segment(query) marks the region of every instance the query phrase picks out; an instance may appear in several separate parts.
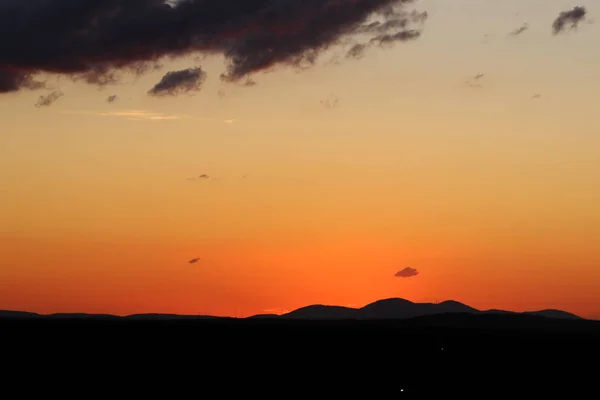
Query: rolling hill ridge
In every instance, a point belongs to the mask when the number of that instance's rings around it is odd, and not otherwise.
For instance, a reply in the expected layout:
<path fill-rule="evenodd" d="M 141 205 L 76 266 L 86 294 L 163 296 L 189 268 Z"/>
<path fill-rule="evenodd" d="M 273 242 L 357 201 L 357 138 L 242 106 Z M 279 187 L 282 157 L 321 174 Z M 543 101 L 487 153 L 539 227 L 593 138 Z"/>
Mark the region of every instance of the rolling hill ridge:
<path fill-rule="evenodd" d="M 296 320 L 395 320 L 442 314 L 518 314 L 540 316 L 555 319 L 581 320 L 584 318 L 565 311 L 550 309 L 534 311 L 520 312 L 493 309 L 489 310 L 479 310 L 459 302 L 450 300 L 439 303 L 416 303 L 402 298 L 390 298 L 376 301 L 361 308 L 353 308 L 340 306 L 316 304 L 303 307 L 282 315 L 270 314 L 261 314 L 250 316 L 245 319 L 273 319 Z M 64 319 L 116 319 L 149 320 L 200 319 L 212 319 L 231 318 L 225 317 L 194 315 L 158 314 L 136 314 L 122 317 L 113 315 L 101 314 L 40 314 L 28 312 L 12 311 L 0 311 L 0 318 L 9 319 L 36 319 L 41 318 Z"/>

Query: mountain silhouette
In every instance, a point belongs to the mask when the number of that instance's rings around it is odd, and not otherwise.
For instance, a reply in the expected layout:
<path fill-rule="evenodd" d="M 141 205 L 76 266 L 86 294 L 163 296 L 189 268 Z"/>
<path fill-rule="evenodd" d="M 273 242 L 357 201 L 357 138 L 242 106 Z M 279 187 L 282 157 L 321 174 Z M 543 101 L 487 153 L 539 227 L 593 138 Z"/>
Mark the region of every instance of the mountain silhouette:
<path fill-rule="evenodd" d="M 327 320 L 344 319 L 351 319 L 355 318 L 357 309 L 339 306 L 315 305 L 309 305 L 282 315 L 281 317 L 285 318 L 308 319 L 323 319 Z"/>
<path fill-rule="evenodd" d="M 16 350 L 3 353 L 3 363 L 8 366 L 7 383 L 20 382 L 24 370 L 38 382 L 43 394 L 64 393 L 64 387 L 56 384 L 67 376 L 78 384 L 99 389 L 106 397 L 120 392 L 143 396 L 184 396 L 198 389 L 198 381 L 221 395 L 270 398 L 303 397 L 388 399 L 434 399 L 451 397 L 480 398 L 490 391 L 498 398 L 514 398 L 516 392 L 526 398 L 584 398 L 594 392 L 593 363 L 600 355 L 600 321 L 587 320 L 559 310 L 544 310 L 519 313 L 500 310 L 480 311 L 459 302 L 417 303 L 402 299 L 383 299 L 361 308 L 315 305 L 304 307 L 283 315 L 261 314 L 246 318 L 229 318 L 165 314 L 141 314 L 124 317 L 78 314 L 43 315 L 32 313 L 0 312 L 0 330 L 5 343 Z M 181 359 L 207 365 L 200 372 Z M 108 365 L 111 377 L 106 378 Z"/>
<path fill-rule="evenodd" d="M 279 315 L 275 314 L 258 314 L 248 317 L 248 319 L 264 319 L 275 318 L 279 317 Z"/>
<path fill-rule="evenodd" d="M 384 320 L 391 319 L 405 319 L 429 315 L 462 313 L 471 314 L 520 314 L 516 312 L 501 310 L 479 310 L 459 302 L 450 300 L 439 303 L 415 303 L 405 299 L 397 298 L 391 298 L 373 302 L 361 308 L 354 308 L 334 306 L 316 305 L 304 307 L 282 315 L 277 318 L 294 319 L 321 320 L 326 319 L 352 319 L 363 320 L 380 319 Z M 558 319 L 584 319 L 574 314 L 559 310 L 541 310 L 519 313 Z"/>
<path fill-rule="evenodd" d="M 295 320 L 399 320 L 432 315 L 447 314 L 519 314 L 556 319 L 580 320 L 584 318 L 562 310 L 548 309 L 535 311 L 517 312 L 496 309 L 484 310 L 479 310 L 454 300 L 450 300 L 439 303 L 417 303 L 401 298 L 390 298 L 376 301 L 361 308 L 355 308 L 339 306 L 318 304 L 306 306 L 281 315 L 271 314 L 259 314 L 248 317 L 245 319 L 272 319 Z M 9 319 L 29 319 L 42 318 L 65 319 L 114 319 L 141 320 L 168 320 L 227 319 L 232 317 L 221 317 L 205 315 L 151 314 L 137 314 L 121 317 L 105 314 L 56 314 L 44 315 L 35 313 L 16 311 L 0 311 L 0 318 Z"/>
<path fill-rule="evenodd" d="M 535 315 L 543 316 L 548 318 L 567 319 L 583 319 L 578 316 L 571 313 L 560 310 L 548 309 L 546 310 L 534 311 L 524 312 L 524 314 Z"/>
<path fill-rule="evenodd" d="M 113 315 L 107 314 L 98 314 L 76 313 L 56 313 L 49 316 L 55 319 L 104 319 L 119 318 Z"/>
<path fill-rule="evenodd" d="M 204 319 L 216 319 L 221 318 L 216 316 L 194 315 L 188 315 L 166 314 L 154 314 L 150 313 L 148 314 L 136 314 L 125 317 L 123 317 L 132 320 L 141 320 L 139 321 L 148 320 L 164 320 L 187 319 L 193 320 Z"/>
<path fill-rule="evenodd" d="M 0 318 L 29 318 L 42 317 L 40 314 L 29 312 L 16 311 L 0 310 Z"/>

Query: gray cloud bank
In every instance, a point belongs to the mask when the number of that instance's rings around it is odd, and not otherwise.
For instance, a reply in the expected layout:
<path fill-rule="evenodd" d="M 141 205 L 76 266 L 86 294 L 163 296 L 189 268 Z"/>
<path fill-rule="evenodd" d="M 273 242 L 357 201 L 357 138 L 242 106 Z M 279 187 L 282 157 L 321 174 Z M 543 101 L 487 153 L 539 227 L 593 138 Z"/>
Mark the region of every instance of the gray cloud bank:
<path fill-rule="evenodd" d="M 413 0 L 103 0 L 0 0 L 0 37 L 11 39 L 0 41 L 0 93 L 42 88 L 44 83 L 34 79 L 39 72 L 60 74 L 95 85 L 118 83 L 122 72 L 140 74 L 156 69 L 159 59 L 166 57 L 178 57 L 198 53 L 223 55 L 227 63 L 225 73 L 220 77 L 225 81 L 238 81 L 250 74 L 276 65 L 311 66 L 321 52 L 334 45 L 343 44 L 349 35 L 362 34 L 375 35 L 365 42 L 381 44 L 418 37 L 418 30 L 408 29 L 408 23 L 418 22 L 421 14 L 403 12 L 403 8 Z M 377 16 L 383 21 L 373 25 L 367 24 L 371 16 Z"/>

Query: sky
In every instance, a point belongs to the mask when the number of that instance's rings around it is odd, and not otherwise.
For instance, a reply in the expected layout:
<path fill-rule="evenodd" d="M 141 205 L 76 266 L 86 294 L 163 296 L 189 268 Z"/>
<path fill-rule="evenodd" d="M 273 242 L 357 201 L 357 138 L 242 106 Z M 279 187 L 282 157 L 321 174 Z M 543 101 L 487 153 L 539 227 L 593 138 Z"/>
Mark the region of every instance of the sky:
<path fill-rule="evenodd" d="M 600 120 L 597 116 L 600 55 L 595 49 L 600 32 L 596 0 L 533 0 L 419 0 L 403 8 L 428 12 L 426 21 L 411 20 L 420 37 L 386 44 L 379 40 L 358 58 L 345 57 L 353 42 L 331 46 L 305 69 L 286 58 L 259 66 L 261 51 L 236 38 L 228 48 L 212 40 L 199 52 L 160 59 L 161 68 L 152 66 L 143 74 L 126 74 L 122 82 L 100 86 L 86 82 L 106 75 L 74 76 L 90 66 L 71 57 L 95 52 L 53 33 L 53 24 L 34 25 L 47 34 L 18 50 L 16 43 L 0 44 L 0 90 L 5 72 L 5 88 L 0 101 L 0 308 L 44 313 L 75 312 L 119 314 L 164 313 L 246 316 L 267 312 L 280 313 L 314 303 L 360 307 L 378 299 L 398 297 L 417 302 L 456 300 L 480 309 L 497 308 L 518 311 L 555 308 L 600 320 L 600 207 L 600 157 Z M 554 34 L 551 26 L 559 13 L 583 5 L 588 13 L 578 27 Z M 297 40 L 295 25 L 288 20 L 274 34 L 276 51 Z M 123 57 L 133 59 L 148 49 L 161 53 L 164 37 L 147 47 L 138 36 Z M 236 25 L 221 35 L 244 35 Z M 96 59 L 114 55 L 106 45 Z M 394 3 L 386 0 L 361 0 L 355 3 Z M 23 3 L 0 0 L 0 8 Z M 46 88 L 35 87 L 32 78 L 46 82 Z M 0 31 L 14 32 L 5 20 Z M 509 34 L 523 26 L 528 27 L 517 35 Z M 203 35 L 214 33 L 212 24 Z"/>

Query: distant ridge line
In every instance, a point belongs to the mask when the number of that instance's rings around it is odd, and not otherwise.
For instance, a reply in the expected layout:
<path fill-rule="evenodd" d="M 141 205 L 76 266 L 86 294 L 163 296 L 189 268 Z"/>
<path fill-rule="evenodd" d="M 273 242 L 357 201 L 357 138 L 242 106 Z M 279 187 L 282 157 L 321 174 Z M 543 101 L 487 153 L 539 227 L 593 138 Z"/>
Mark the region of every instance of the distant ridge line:
<path fill-rule="evenodd" d="M 242 319 L 331 320 L 398 320 L 437 314 L 498 314 L 531 315 L 555 319 L 585 320 L 585 318 L 562 310 L 548 309 L 535 311 L 517 312 L 497 309 L 485 310 L 479 310 L 454 300 L 448 300 L 437 303 L 416 303 L 402 298 L 389 298 L 376 301 L 359 308 L 330 305 L 316 304 L 306 306 L 281 315 L 273 314 L 258 314 L 243 318 L 203 315 L 153 314 L 137 314 L 122 316 L 102 314 L 68 313 L 42 314 L 30 312 L 4 310 L 0 310 L 0 318 L 37 319 L 41 318 L 62 319 L 115 319 L 138 320 L 171 320 Z"/>

